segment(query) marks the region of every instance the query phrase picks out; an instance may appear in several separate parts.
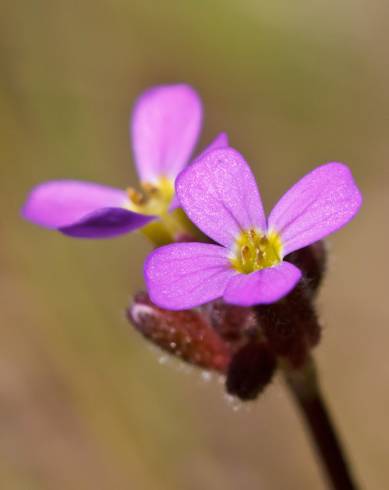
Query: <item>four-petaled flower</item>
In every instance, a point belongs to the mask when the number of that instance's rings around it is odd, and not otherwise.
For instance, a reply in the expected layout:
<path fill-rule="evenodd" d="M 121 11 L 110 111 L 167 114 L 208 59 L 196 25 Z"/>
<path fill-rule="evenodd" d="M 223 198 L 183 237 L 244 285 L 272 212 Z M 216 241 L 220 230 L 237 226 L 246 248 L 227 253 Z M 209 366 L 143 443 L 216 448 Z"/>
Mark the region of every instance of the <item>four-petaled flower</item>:
<path fill-rule="evenodd" d="M 168 241 L 173 241 L 177 224 L 169 218 L 169 212 L 178 207 L 174 195 L 174 182 L 177 175 L 187 163 L 198 137 L 202 121 L 202 109 L 201 102 L 197 94 L 190 86 L 182 85 L 159 86 L 144 92 L 136 103 L 132 119 L 131 131 L 136 165 L 141 182 L 143 193 L 138 192 L 131 188 L 126 191 L 92 183 L 68 180 L 50 181 L 39 185 L 32 190 L 22 211 L 23 216 L 34 223 L 50 229 L 56 229 L 69 236 L 88 238 L 108 238 L 135 230 L 160 217 L 166 220 L 169 237 Z M 228 146 L 226 134 L 221 133 L 203 153 L 212 149 Z"/>
<path fill-rule="evenodd" d="M 221 297 L 227 302 L 244 306 L 273 303 L 291 291 L 301 277 L 301 271 L 283 258 L 290 253 L 318 241 L 346 224 L 357 212 L 361 204 L 361 195 L 348 168 L 340 163 L 329 163 L 318 167 L 295 184 L 279 201 L 266 219 L 258 189 L 253 174 L 242 156 L 232 148 L 210 151 L 183 171 L 176 180 L 176 193 L 181 206 L 194 224 L 217 244 L 195 243 L 176 243 L 156 249 L 148 258 L 145 264 L 145 278 L 152 301 L 160 307 L 175 310 L 192 308 Z"/>

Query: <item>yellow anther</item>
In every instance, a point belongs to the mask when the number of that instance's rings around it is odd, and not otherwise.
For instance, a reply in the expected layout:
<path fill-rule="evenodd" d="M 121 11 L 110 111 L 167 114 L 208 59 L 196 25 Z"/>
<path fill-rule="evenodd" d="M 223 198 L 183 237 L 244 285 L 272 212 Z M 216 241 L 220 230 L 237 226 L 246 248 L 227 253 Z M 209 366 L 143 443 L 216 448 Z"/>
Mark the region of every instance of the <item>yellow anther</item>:
<path fill-rule="evenodd" d="M 241 255 L 242 263 L 244 264 L 246 263 L 250 260 L 251 254 L 249 246 L 245 245 L 241 247 Z"/>
<path fill-rule="evenodd" d="M 140 205 L 144 203 L 145 201 L 145 197 L 143 194 L 131 187 L 130 186 L 127 190 L 127 193 L 131 202 L 136 205 Z"/>
<path fill-rule="evenodd" d="M 257 238 L 257 234 L 255 230 L 256 229 L 250 229 L 249 232 L 249 234 L 252 240 L 255 240 Z"/>
<path fill-rule="evenodd" d="M 255 261 L 258 266 L 260 266 L 261 262 L 262 261 L 264 257 L 264 252 L 263 254 L 262 250 L 257 248 L 255 251 Z"/>
<path fill-rule="evenodd" d="M 148 182 L 143 182 L 142 181 L 141 186 L 145 193 L 150 195 L 151 196 L 156 194 L 159 193 L 159 189 L 155 184 Z"/>
<path fill-rule="evenodd" d="M 129 197 L 129 201 L 127 205 L 129 210 L 139 213 L 149 215 L 161 216 L 165 214 L 169 211 L 169 207 L 174 194 L 174 182 L 166 178 L 162 178 L 158 181 L 152 182 L 142 182 L 141 187 L 143 192 L 139 192 L 132 188 L 127 189 L 127 193 Z"/>

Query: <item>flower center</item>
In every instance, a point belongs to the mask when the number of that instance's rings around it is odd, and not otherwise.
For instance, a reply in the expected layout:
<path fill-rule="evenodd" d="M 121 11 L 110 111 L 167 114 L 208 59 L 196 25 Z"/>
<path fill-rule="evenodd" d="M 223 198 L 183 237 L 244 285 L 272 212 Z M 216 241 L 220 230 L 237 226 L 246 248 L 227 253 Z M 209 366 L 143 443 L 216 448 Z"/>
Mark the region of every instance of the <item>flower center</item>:
<path fill-rule="evenodd" d="M 162 215 L 168 212 L 170 204 L 174 194 L 174 182 L 166 177 L 162 177 L 156 183 L 145 182 L 141 184 L 142 192 L 138 191 L 131 187 L 126 190 L 129 198 L 129 202 L 127 205 L 128 209 L 132 211 L 147 215 Z"/>
<path fill-rule="evenodd" d="M 165 177 L 161 177 L 158 181 L 141 183 L 141 192 L 131 188 L 127 188 L 128 199 L 123 206 L 131 211 L 145 215 L 158 216 L 159 219 L 153 221 L 142 227 L 141 231 L 151 242 L 158 246 L 165 245 L 172 242 L 191 239 L 191 241 L 204 239 L 202 234 L 189 220 L 181 208 L 171 210 L 171 205 L 174 195 L 174 181 Z"/>
<path fill-rule="evenodd" d="M 236 238 L 230 261 L 234 269 L 243 274 L 247 274 L 269 267 L 276 265 L 281 262 L 281 255 L 282 247 L 281 240 L 278 234 L 274 232 L 265 235 L 258 230 L 252 229 L 243 232 Z"/>

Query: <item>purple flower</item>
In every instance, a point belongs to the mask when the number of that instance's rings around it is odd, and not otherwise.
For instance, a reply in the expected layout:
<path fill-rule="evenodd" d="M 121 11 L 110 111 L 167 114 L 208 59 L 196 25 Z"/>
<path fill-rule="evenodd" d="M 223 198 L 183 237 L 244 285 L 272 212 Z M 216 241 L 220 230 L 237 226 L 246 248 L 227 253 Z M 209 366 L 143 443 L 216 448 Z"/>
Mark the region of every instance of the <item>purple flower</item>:
<path fill-rule="evenodd" d="M 40 184 L 32 190 L 22 211 L 23 216 L 28 220 L 46 228 L 58 230 L 67 235 L 86 238 L 107 238 L 135 230 L 160 217 L 166 217 L 178 204 L 174 199 L 174 182 L 177 175 L 187 163 L 198 137 L 202 121 L 202 109 L 201 102 L 197 94 L 189 85 L 173 85 L 155 87 L 142 94 L 135 106 L 132 119 L 131 132 L 136 165 L 143 190 L 142 194 L 133 189 L 121 190 L 93 183 L 67 180 L 51 181 Z M 221 133 L 203 153 L 212 149 L 226 147 L 228 144 L 226 135 Z"/>
<path fill-rule="evenodd" d="M 148 258 L 145 265 L 145 276 L 152 301 L 160 307 L 175 310 L 191 308 L 221 297 L 227 302 L 244 306 L 274 303 L 291 291 L 301 277 L 301 271 L 283 258 L 290 253 L 318 241 L 341 227 L 351 220 L 360 207 L 362 198 L 349 169 L 341 163 L 329 163 L 318 167 L 295 184 L 279 201 L 266 220 L 259 192 L 250 168 L 239 153 L 229 148 L 208 153 L 182 172 L 176 182 L 176 192 L 183 209 L 196 226 L 218 244 L 180 243 L 165 246 L 155 250 Z"/>

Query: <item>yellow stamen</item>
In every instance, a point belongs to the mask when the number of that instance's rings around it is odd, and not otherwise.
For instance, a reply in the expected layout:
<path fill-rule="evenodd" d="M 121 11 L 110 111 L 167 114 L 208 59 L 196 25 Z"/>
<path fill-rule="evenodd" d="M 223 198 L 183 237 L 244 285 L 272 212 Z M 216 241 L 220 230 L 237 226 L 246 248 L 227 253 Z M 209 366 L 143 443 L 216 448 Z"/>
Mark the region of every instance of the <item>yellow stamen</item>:
<path fill-rule="evenodd" d="M 242 273 L 246 274 L 269 267 L 276 265 L 282 260 L 282 246 L 280 237 L 277 233 L 271 232 L 265 235 L 260 231 L 255 229 L 250 229 L 241 233 L 236 240 L 234 247 L 231 253 L 230 260 L 233 268 Z"/>
<path fill-rule="evenodd" d="M 240 253 L 241 255 L 241 259 L 244 265 L 246 263 L 250 260 L 251 255 L 250 248 L 246 245 L 244 245 L 241 249 Z"/>
<path fill-rule="evenodd" d="M 143 214 L 160 216 L 168 212 L 170 204 L 174 194 L 174 183 L 169 179 L 162 177 L 161 179 L 155 182 L 143 182 L 141 185 L 143 192 L 139 192 L 130 187 L 127 191 L 129 198 L 129 202 L 127 205 L 130 210 Z"/>
<path fill-rule="evenodd" d="M 255 264 L 257 264 L 260 268 L 261 260 L 263 260 L 264 254 L 261 249 L 256 249 L 255 254 Z"/>
<path fill-rule="evenodd" d="M 151 196 L 151 195 L 155 195 L 160 192 L 159 188 L 155 184 L 148 182 L 144 182 L 140 184 L 145 193 Z"/>
<path fill-rule="evenodd" d="M 127 193 L 131 202 L 135 205 L 138 206 L 142 204 L 145 200 L 145 196 L 143 194 L 131 187 L 130 187 L 127 189 Z"/>

